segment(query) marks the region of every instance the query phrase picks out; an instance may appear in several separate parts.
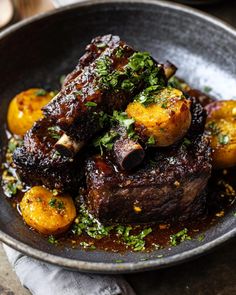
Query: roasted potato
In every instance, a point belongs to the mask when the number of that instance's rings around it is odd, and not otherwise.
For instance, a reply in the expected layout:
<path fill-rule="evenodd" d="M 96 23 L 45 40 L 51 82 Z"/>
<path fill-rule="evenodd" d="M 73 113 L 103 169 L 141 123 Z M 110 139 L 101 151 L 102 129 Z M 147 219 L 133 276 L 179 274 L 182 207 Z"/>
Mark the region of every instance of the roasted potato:
<path fill-rule="evenodd" d="M 66 231 L 72 223 L 76 216 L 76 211 L 74 203 L 72 199 L 69 195 L 60 195 L 54 196 L 52 192 L 41 186 L 35 186 L 26 192 L 20 204 L 20 208 L 22 213 L 23 218 L 28 225 L 36 230 L 41 233 L 48 235 L 54 235 L 62 233 Z"/>
<path fill-rule="evenodd" d="M 129 117 L 135 119 L 135 130 L 142 138 L 146 138 L 146 141 L 154 146 L 168 146 L 176 142 L 184 136 L 189 128 L 191 123 L 190 101 L 186 99 L 181 91 L 171 87 L 160 89 L 151 87 L 139 95 L 135 101 L 129 104 L 126 110 Z"/>
<path fill-rule="evenodd" d="M 226 168 L 231 167 L 236 165 L 236 101 L 232 100 L 226 101 L 216 101 L 209 104 L 205 107 L 208 114 L 206 126 L 206 130 L 208 130 L 210 134 L 212 151 L 213 165 L 214 168 Z"/>
<path fill-rule="evenodd" d="M 42 113 L 41 108 L 49 102 L 53 98 L 54 94 L 53 92 L 46 92 L 44 89 L 33 88 L 22 92 L 15 96 L 10 103 L 8 110 L 7 118 L 9 130 L 14 134 L 20 135 L 24 135 L 28 129 L 29 130 L 32 127 L 33 123 L 42 117 Z"/>

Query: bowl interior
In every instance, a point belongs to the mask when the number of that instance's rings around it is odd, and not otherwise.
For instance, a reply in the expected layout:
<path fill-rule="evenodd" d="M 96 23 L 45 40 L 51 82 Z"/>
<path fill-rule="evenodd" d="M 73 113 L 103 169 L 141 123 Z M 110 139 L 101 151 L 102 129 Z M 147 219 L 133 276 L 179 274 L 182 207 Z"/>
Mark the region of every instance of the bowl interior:
<path fill-rule="evenodd" d="M 183 78 L 194 87 L 202 89 L 206 86 L 210 86 L 217 97 L 226 99 L 233 98 L 236 94 L 236 65 L 235 61 L 236 43 L 236 36 L 234 32 L 215 21 L 199 15 L 177 6 L 152 1 L 148 2 L 142 1 L 134 3 L 117 3 L 109 1 L 113 3 L 100 3 L 74 6 L 26 23 L 10 30 L 0 37 L 0 64 L 1 72 L 0 87 L 1 103 L 0 130 L 1 150 L 6 142 L 4 129 L 8 104 L 11 98 L 20 91 L 32 87 L 47 87 L 58 89 L 60 76 L 67 73 L 73 69 L 84 50 L 86 44 L 95 36 L 109 33 L 118 35 L 124 40 L 138 49 L 149 51 L 160 61 L 170 60 L 179 67 L 178 75 Z M 230 211 L 218 224 L 206 231 L 206 237 L 203 242 L 195 241 L 189 241 L 174 248 L 170 251 L 166 249 L 151 253 L 128 253 L 122 254 L 99 251 L 89 252 L 51 245 L 43 238 L 26 227 L 21 218 L 5 199 L 1 190 L 0 205 L 0 237 L 10 244 L 27 253 L 49 261 L 69 267 L 100 272 L 124 272 L 164 266 L 181 261 L 192 256 L 197 255 L 232 235 L 236 224 L 236 219 Z M 121 259 L 127 263 L 118 265 L 114 263 L 117 259 Z M 160 254 L 165 255 L 160 259 L 155 258 Z M 140 261 L 147 257 L 149 261 Z M 36 251 L 32 249 L 43 251 L 45 254 Z"/>

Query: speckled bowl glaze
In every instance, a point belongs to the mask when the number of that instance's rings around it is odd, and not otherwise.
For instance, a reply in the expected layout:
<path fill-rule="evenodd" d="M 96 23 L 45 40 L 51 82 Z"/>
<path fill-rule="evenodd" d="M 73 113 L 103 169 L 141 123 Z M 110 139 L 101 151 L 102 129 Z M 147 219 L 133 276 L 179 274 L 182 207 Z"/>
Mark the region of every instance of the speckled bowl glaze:
<path fill-rule="evenodd" d="M 235 58 L 236 46 L 236 32 L 228 26 L 221 22 L 197 11 L 180 5 L 156 1 L 113 1 L 89 1 L 57 10 L 22 22 L 6 30 L 0 34 L 0 80 L 1 110 L 0 123 L 1 149 L 6 143 L 4 129 L 7 108 L 10 98 L 18 92 L 30 87 L 45 87 L 45 84 L 57 88 L 59 77 L 73 69 L 88 42 L 97 35 L 110 33 L 119 35 L 126 41 L 141 50 L 148 50 L 160 61 L 170 60 L 179 67 L 178 75 L 186 80 L 193 86 L 201 89 L 206 85 L 212 87 L 216 96 L 229 99 L 235 95 L 236 83 L 236 62 Z M 195 240 L 184 242 L 170 251 L 166 249 L 157 252 L 147 253 L 134 253 L 128 252 L 124 254 L 95 251 L 88 252 L 49 244 L 45 239 L 25 226 L 21 218 L 5 198 L 1 190 L 0 205 L 0 239 L 11 246 L 26 254 L 45 261 L 73 269 L 84 271 L 104 273 L 123 273 L 156 269 L 173 265 L 202 254 L 219 245 L 234 236 L 236 232 L 236 219 L 233 215 L 234 208 L 215 226 L 205 231 L 206 237 L 201 243 Z M 123 263 L 114 263 L 122 258 Z M 157 258 L 161 253 L 163 258 Z"/>

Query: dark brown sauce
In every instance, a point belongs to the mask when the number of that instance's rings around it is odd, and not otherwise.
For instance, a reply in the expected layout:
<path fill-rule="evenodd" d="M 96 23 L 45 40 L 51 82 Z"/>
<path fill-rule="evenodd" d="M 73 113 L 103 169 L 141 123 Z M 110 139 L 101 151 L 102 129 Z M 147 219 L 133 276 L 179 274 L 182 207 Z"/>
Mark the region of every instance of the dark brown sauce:
<path fill-rule="evenodd" d="M 167 224 L 167 223 L 143 225 L 137 225 L 132 232 L 134 234 L 138 233 L 145 227 L 152 227 L 152 232 L 144 239 L 146 240 L 145 251 L 149 252 L 153 250 L 171 246 L 170 241 L 170 236 L 173 235 L 186 228 L 188 229 L 188 235 L 193 239 L 199 239 L 200 243 L 204 237 L 204 232 L 219 221 L 219 219 L 225 215 L 235 200 L 236 196 L 235 189 L 236 191 L 236 176 L 235 169 L 230 169 L 226 170 L 214 171 L 208 185 L 208 193 L 206 210 L 205 215 L 197 220 L 179 223 Z M 56 238 L 55 246 L 59 245 L 65 247 L 80 248 L 84 248 L 79 244 L 85 242 L 97 249 L 114 252 L 119 252 L 121 253 L 132 249 L 124 244 L 121 238 L 118 237 L 114 231 L 111 231 L 110 235 L 99 240 L 90 237 L 84 233 L 78 236 L 72 233 L 72 231 L 68 231 L 67 233 Z M 19 209 L 19 204 L 24 193 L 20 193 L 9 200 L 14 207 Z"/>

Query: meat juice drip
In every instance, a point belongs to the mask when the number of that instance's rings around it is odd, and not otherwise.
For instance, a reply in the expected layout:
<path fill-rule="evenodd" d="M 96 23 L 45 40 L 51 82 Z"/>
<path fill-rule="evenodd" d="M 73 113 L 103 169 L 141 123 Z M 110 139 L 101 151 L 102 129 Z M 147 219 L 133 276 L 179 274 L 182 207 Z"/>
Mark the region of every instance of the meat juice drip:
<path fill-rule="evenodd" d="M 152 231 L 146 238 L 145 252 L 150 252 L 156 249 L 161 249 L 165 247 L 171 247 L 170 236 L 174 235 L 184 229 L 188 230 L 187 234 L 193 239 L 198 239 L 200 243 L 204 238 L 204 232 L 219 221 L 228 211 L 235 200 L 236 194 L 235 192 L 236 186 L 231 184 L 236 184 L 236 176 L 235 169 L 224 170 L 214 171 L 208 186 L 208 193 L 206 210 L 206 214 L 201 219 L 194 221 L 188 221 L 180 223 L 164 223 L 144 225 L 138 225 L 133 229 L 132 234 L 135 234 L 139 232 L 144 228 L 151 227 Z M 100 249 L 98 250 L 123 253 L 131 249 L 124 244 L 121 239 L 118 238 L 115 232 L 111 231 L 109 236 L 98 239 L 92 238 L 85 233 L 79 235 L 73 234 L 71 230 L 64 235 L 56 237 L 55 247 L 64 247 L 81 248 L 81 244 L 91 245 L 86 248 L 89 250 Z M 23 192 L 19 192 L 16 196 L 9 199 L 13 207 L 17 209 L 18 213 L 19 204 L 23 196 Z"/>

